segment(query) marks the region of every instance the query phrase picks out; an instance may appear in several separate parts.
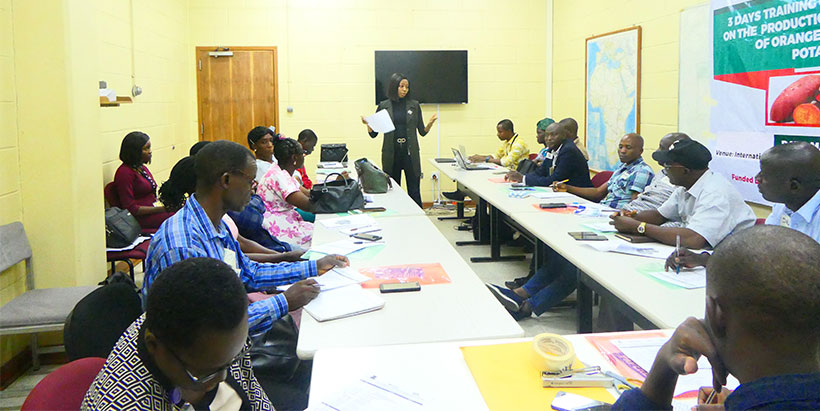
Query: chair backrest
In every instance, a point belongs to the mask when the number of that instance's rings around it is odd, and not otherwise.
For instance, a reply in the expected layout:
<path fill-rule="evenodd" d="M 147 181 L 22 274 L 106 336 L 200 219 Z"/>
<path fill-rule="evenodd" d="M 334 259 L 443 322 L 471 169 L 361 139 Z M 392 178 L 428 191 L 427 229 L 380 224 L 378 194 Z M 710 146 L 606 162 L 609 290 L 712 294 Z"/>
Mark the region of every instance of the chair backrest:
<path fill-rule="evenodd" d="M 534 161 L 538 154 L 536 153 L 530 153 L 528 156 L 529 160 L 530 160 Z"/>
<path fill-rule="evenodd" d="M 29 394 L 20 410 L 34 411 L 43 410 L 76 410 L 80 409 L 83 399 L 93 381 L 102 368 L 106 360 L 105 358 L 84 358 L 64 365 L 49 374 L 38 383 Z"/>
<path fill-rule="evenodd" d="M 22 222 L 14 222 L 6 225 L 0 226 L 0 273 L 22 261 L 26 261 L 26 282 L 27 290 L 34 289 L 34 284 L 32 262 L 32 251 L 23 226 Z"/>
<path fill-rule="evenodd" d="M 109 183 L 104 187 L 104 198 L 107 203 L 109 207 L 120 207 L 119 199 L 113 181 Z"/>
<path fill-rule="evenodd" d="M 766 221 L 766 218 L 760 218 L 756 219 L 755 225 L 764 225 Z"/>
<path fill-rule="evenodd" d="M 591 180 L 592 183 L 594 187 L 599 187 L 604 184 L 608 182 L 611 177 L 613 173 L 612 171 L 601 171 L 596 174 Z"/>

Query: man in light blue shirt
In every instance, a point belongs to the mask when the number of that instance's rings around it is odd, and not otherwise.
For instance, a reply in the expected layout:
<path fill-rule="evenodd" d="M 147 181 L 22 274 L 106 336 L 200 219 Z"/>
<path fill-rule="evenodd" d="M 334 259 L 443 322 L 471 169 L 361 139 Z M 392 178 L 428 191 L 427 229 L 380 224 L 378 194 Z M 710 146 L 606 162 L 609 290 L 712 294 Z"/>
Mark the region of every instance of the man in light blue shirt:
<path fill-rule="evenodd" d="M 776 203 L 767 219 L 765 224 L 785 226 L 804 233 L 820 243 L 820 149 L 808 143 L 798 142 L 774 146 L 761 156 L 760 164 L 761 169 L 756 178 L 759 190 L 766 200 Z"/>

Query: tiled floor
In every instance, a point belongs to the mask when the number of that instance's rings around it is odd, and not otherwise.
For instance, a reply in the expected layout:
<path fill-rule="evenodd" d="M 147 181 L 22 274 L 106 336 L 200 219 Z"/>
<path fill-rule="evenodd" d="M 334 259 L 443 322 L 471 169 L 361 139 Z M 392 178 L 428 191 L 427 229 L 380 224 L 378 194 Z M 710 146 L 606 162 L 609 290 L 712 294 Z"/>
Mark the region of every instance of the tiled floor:
<path fill-rule="evenodd" d="M 529 266 L 529 257 L 523 261 L 504 262 L 470 263 L 469 258 L 475 256 L 489 256 L 489 246 L 455 246 L 456 250 L 472 268 L 482 281 L 503 285 L 504 281 L 525 275 Z M 558 308 L 538 316 L 519 321 L 527 336 L 533 336 L 540 333 L 549 332 L 561 334 L 571 334 L 576 332 L 575 308 Z M 0 411 L 18 410 L 33 387 L 50 372 L 59 366 L 43 366 L 39 371 L 30 371 L 11 385 L 6 390 L 0 391 Z M 455 215 L 454 212 L 435 210 L 429 213 L 432 222 L 452 244 L 460 240 L 472 240 L 472 233 L 468 231 L 458 231 L 454 228 L 459 224 L 457 220 L 449 220 L 439 221 L 437 216 Z M 511 254 L 519 254 L 522 249 L 502 247 L 502 255 Z M 137 283 L 141 286 L 142 278 L 142 267 L 138 265 L 136 276 Z"/>

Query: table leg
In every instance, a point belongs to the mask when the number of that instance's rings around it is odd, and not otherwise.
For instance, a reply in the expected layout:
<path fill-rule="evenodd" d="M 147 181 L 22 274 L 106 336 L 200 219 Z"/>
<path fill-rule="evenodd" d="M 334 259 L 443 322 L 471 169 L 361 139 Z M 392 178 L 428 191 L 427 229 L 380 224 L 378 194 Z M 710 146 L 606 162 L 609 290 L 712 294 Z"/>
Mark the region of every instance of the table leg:
<path fill-rule="evenodd" d="M 577 329 L 578 333 L 592 333 L 592 289 L 587 286 L 582 280 L 582 273 L 578 269 L 577 300 Z"/>
<path fill-rule="evenodd" d="M 457 241 L 454 243 L 458 246 L 477 245 L 486 245 L 490 243 L 490 233 L 488 229 L 489 223 L 486 213 L 488 203 L 479 197 L 476 207 L 476 217 L 478 220 L 477 228 L 478 234 L 478 241 Z"/>
<path fill-rule="evenodd" d="M 497 208 L 490 205 L 489 208 L 489 214 L 490 220 L 489 225 L 490 249 L 491 253 L 490 257 L 471 257 L 471 262 L 477 263 L 482 262 L 505 261 L 523 260 L 526 256 L 522 255 L 501 256 L 501 232 L 503 215 Z"/>

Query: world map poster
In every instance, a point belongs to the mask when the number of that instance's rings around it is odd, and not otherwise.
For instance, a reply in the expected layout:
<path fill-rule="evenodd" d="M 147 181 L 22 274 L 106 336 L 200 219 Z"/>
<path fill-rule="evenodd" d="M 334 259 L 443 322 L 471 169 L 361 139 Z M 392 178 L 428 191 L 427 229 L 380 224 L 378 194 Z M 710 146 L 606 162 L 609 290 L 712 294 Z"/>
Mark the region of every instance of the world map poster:
<path fill-rule="evenodd" d="M 586 58 L 585 143 L 589 153 L 589 167 L 598 170 L 615 170 L 619 162 L 617 152 L 618 142 L 623 135 L 628 133 L 639 132 L 640 92 L 640 50 L 641 28 L 639 26 L 588 38 L 586 42 Z"/>

